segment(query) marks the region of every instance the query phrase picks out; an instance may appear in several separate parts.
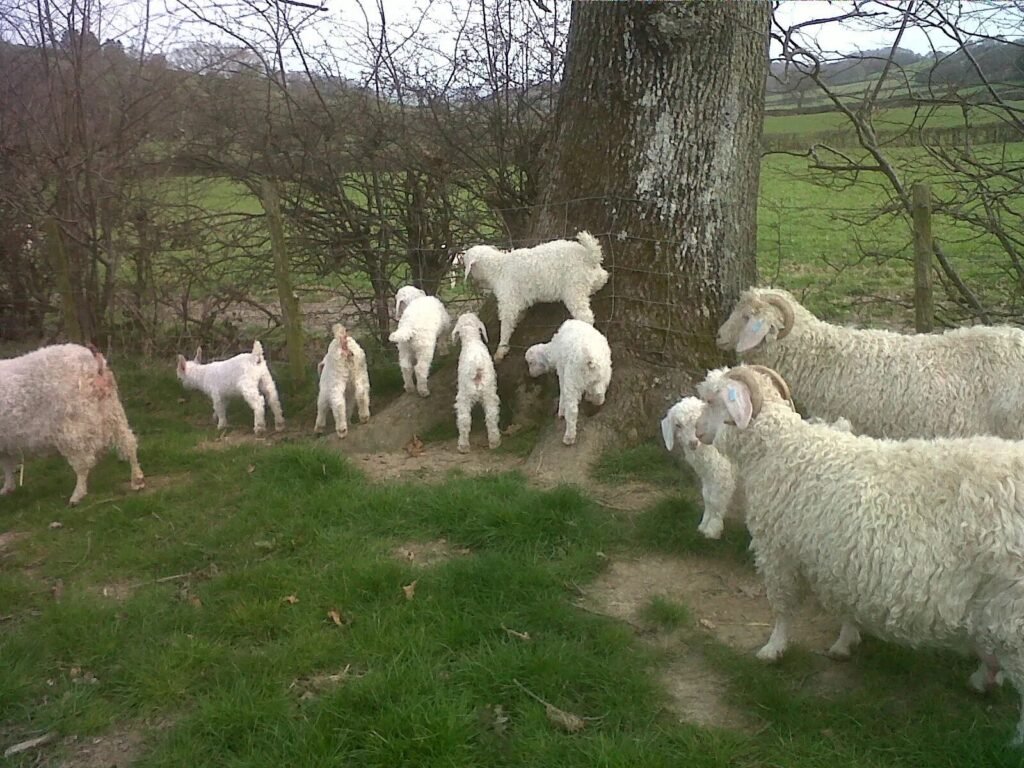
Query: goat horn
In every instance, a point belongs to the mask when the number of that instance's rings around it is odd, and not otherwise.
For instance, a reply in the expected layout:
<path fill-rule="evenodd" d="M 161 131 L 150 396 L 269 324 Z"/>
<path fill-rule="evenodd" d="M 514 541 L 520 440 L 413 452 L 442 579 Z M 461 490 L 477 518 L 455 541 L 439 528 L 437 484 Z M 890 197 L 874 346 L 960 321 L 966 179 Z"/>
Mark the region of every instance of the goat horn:
<path fill-rule="evenodd" d="M 792 407 L 792 398 L 790 389 L 787 383 L 781 375 L 775 370 L 763 365 L 754 364 L 746 366 L 769 377 L 784 400 L 789 402 Z"/>
<path fill-rule="evenodd" d="M 784 338 L 789 334 L 793 327 L 795 318 L 793 309 L 788 300 L 779 294 L 774 294 L 768 293 L 763 298 L 764 301 L 779 310 L 783 317 L 783 327 L 778 333 L 776 338 L 780 340 Z"/>
<path fill-rule="evenodd" d="M 751 403 L 751 419 L 755 418 L 759 414 L 763 402 L 763 398 L 760 389 L 760 384 L 753 372 L 749 367 L 737 367 L 726 372 L 725 376 L 746 385 L 749 392 Z"/>

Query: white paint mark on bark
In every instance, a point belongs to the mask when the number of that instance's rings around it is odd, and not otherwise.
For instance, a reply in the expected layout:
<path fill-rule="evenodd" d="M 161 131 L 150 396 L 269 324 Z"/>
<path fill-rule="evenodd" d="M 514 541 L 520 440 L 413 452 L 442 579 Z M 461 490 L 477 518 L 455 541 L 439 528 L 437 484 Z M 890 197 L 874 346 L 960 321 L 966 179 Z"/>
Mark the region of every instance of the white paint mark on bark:
<path fill-rule="evenodd" d="M 663 91 L 672 92 L 670 88 L 659 88 L 652 83 L 639 101 L 641 115 L 648 116 L 643 152 L 636 179 L 636 192 L 640 199 L 653 201 L 661 219 L 667 222 L 672 222 L 678 209 L 673 188 L 679 181 L 674 171 L 678 164 L 675 157 L 680 138 L 675 127 L 679 124 L 670 99 L 666 98 Z"/>

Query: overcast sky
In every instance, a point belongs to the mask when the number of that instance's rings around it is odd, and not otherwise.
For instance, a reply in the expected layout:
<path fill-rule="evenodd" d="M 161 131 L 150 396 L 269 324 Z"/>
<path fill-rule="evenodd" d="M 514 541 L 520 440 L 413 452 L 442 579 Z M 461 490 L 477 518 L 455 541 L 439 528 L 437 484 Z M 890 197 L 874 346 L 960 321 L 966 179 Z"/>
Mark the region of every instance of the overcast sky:
<path fill-rule="evenodd" d="M 138 21 L 148 7 L 153 17 L 149 29 L 149 50 L 168 50 L 194 40 L 216 42 L 227 37 L 207 25 L 197 24 L 189 6 L 211 15 L 233 7 L 232 0 L 95 0 L 94 17 L 103 18 L 104 29 L 95 30 L 101 39 L 119 38 L 129 47 L 135 47 L 142 26 Z M 325 0 L 327 12 L 316 13 L 288 7 L 289 18 L 313 17 L 316 23 L 306 24 L 302 39 L 307 47 L 327 45 L 336 57 L 349 58 L 343 48 L 351 44 L 353 30 L 363 30 L 365 40 L 366 14 L 370 15 L 371 26 L 377 23 L 377 0 Z M 390 28 L 397 33 L 409 25 L 418 24 L 420 34 L 432 34 L 437 41 L 451 46 L 461 22 L 452 7 L 480 7 L 480 0 L 380 0 Z M 846 22 L 810 27 L 804 33 L 829 51 L 848 52 L 868 50 L 891 45 L 894 31 L 871 29 L 868 24 Z M 960 13 L 966 27 L 1023 37 L 1024 30 L 998 28 L 1007 4 L 986 0 L 963 0 L 948 7 Z M 811 19 L 838 16 L 852 9 L 853 2 L 813 0 L 786 0 L 780 4 L 776 18 L 786 26 Z M 932 31 L 931 41 L 921 29 L 910 28 L 900 45 L 924 55 L 934 48 L 947 50 L 954 46 L 951 41 Z M 25 13 L 32 13 L 33 0 L 0 0 L 13 9 L 22 8 Z M 244 18 L 232 18 L 228 9 L 222 18 L 227 19 L 232 27 L 244 28 Z M 547 0 L 559 4 L 558 13 L 567 19 L 569 0 Z M 5 12 L 0 12 L 0 34 L 10 38 L 10 30 L 3 29 Z M 273 8 L 272 0 L 267 0 L 267 7 Z"/>

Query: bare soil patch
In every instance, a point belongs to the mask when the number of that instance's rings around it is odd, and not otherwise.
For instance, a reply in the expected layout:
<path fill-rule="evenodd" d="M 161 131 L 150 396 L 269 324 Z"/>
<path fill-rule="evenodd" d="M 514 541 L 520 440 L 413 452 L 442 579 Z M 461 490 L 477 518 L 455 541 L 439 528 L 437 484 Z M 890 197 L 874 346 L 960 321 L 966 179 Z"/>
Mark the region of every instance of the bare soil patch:
<path fill-rule="evenodd" d="M 31 535 L 27 532 L 21 531 L 8 531 L 0 533 L 0 552 L 12 549 L 14 544 L 19 540 Z"/>
<path fill-rule="evenodd" d="M 420 455 L 411 455 L 407 452 L 351 453 L 346 456 L 372 479 L 377 481 L 406 480 L 413 479 L 429 483 L 444 481 L 451 472 L 457 471 L 470 475 L 480 475 L 490 473 L 499 473 L 522 469 L 524 460 L 511 454 L 499 453 L 475 445 L 469 454 L 459 454 L 454 441 L 424 444 Z"/>
<path fill-rule="evenodd" d="M 453 547 L 446 539 L 442 538 L 432 541 L 412 541 L 403 543 L 392 550 L 392 554 L 395 558 L 409 563 L 417 567 L 424 568 L 429 567 L 456 557 L 469 555 L 471 551 L 467 548 L 461 548 Z"/>
<path fill-rule="evenodd" d="M 159 720 L 127 723 L 100 736 L 85 737 L 69 736 L 63 740 L 61 754 L 46 764 L 65 768 L 125 768 L 135 763 L 144 753 L 146 739 L 154 733 L 166 729 L 174 723 L 168 718 Z"/>
<path fill-rule="evenodd" d="M 631 623 L 635 627 L 646 630 L 640 610 L 656 595 L 685 606 L 691 611 L 695 624 L 692 630 L 723 643 L 740 652 L 752 655 L 768 639 L 773 621 L 760 578 L 752 569 L 730 561 L 699 557 L 685 558 L 654 555 L 612 562 L 606 572 L 586 588 L 581 607 Z M 660 671 L 660 678 L 673 703 L 672 710 L 684 721 L 699 725 L 751 730 L 757 726 L 752 717 L 732 706 L 726 698 L 726 680 L 705 661 L 698 642 L 687 641 L 687 632 L 656 633 L 644 632 L 642 638 L 673 654 L 671 662 Z M 793 644 L 813 652 L 822 652 L 835 640 L 839 625 L 824 615 L 813 601 L 806 601 L 793 627 Z M 856 684 L 849 666 L 820 657 L 800 683 L 819 695 L 836 694 Z"/>

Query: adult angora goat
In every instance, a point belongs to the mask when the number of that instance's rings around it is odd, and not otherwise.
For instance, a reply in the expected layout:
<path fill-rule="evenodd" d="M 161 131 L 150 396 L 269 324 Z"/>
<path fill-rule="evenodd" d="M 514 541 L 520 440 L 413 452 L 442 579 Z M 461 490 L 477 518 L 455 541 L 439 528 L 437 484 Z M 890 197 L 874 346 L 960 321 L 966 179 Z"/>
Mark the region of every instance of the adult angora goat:
<path fill-rule="evenodd" d="M 848 418 L 855 432 L 880 437 L 963 437 L 985 433 L 1014 439 L 1024 438 L 1024 332 L 1010 327 L 968 327 L 937 334 L 906 335 L 888 331 L 845 328 L 819 320 L 784 290 L 755 288 L 745 291 L 728 319 L 718 331 L 718 345 L 739 352 L 745 360 L 773 367 L 791 384 L 797 405 L 824 419 Z"/>
<path fill-rule="evenodd" d="M 802 421 L 764 374 L 744 365 L 697 388 L 706 405 L 695 432 L 704 444 L 712 443 L 731 460 L 747 497 L 746 520 L 757 565 L 776 621 L 769 641 L 757 654 L 761 660 L 774 661 L 787 649 L 789 625 L 806 586 L 826 611 L 842 620 L 842 631 L 829 653 L 844 658 L 860 640 L 859 627 L 883 639 L 913 647 L 929 647 L 979 653 L 985 664 L 971 679 L 975 686 L 1001 666 L 1018 691 L 1024 693 L 1024 493 L 1024 443 L 987 436 L 951 439 L 893 441 L 853 435 Z M 1014 741 L 1024 742 L 1024 711 Z"/>

